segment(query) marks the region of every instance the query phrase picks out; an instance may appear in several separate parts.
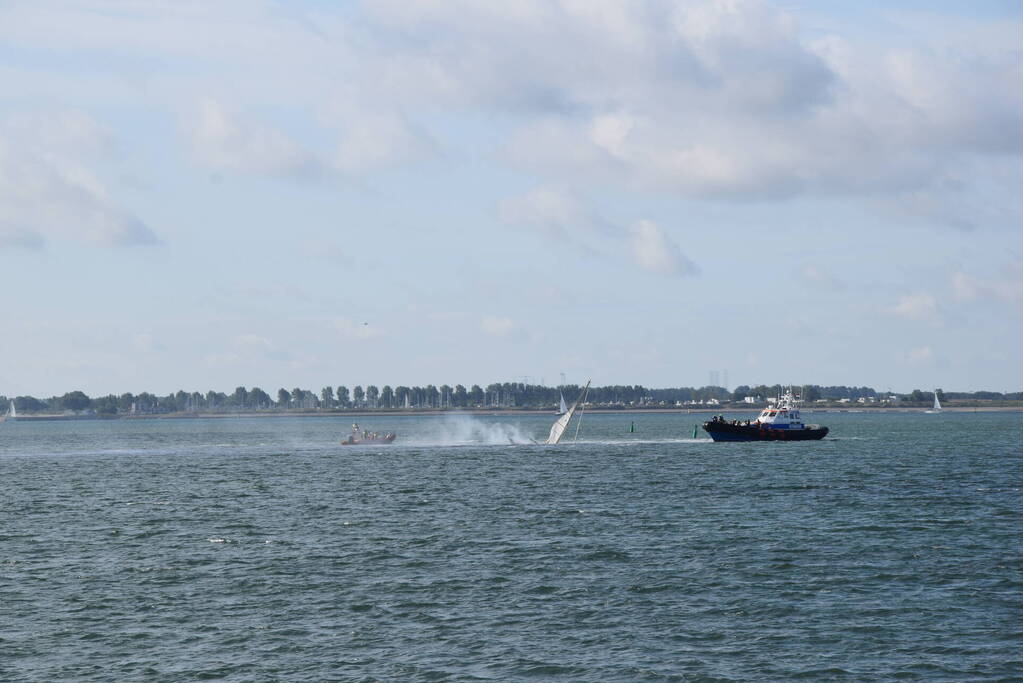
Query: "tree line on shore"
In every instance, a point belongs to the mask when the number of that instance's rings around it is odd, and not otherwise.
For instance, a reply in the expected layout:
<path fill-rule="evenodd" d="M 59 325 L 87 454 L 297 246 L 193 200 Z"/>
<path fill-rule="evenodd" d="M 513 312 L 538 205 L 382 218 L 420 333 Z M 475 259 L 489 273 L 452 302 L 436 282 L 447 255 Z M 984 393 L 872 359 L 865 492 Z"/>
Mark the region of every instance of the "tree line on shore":
<path fill-rule="evenodd" d="M 43 399 L 30 396 L 0 397 L 0 405 L 13 403 L 20 414 L 93 413 L 103 415 L 191 412 L 302 411 L 465 409 L 546 409 L 558 406 L 562 394 L 569 403 L 578 396 L 581 388 L 575 384 L 557 387 L 507 382 L 478 385 L 375 386 L 325 386 L 318 392 L 297 387 L 290 390 L 280 387 L 273 396 L 258 387 L 238 387 L 230 394 L 211 390 L 204 393 L 180 391 L 162 397 L 148 392 L 91 397 L 79 390 Z M 749 396 L 759 401 L 782 394 L 787 387 L 776 385 L 741 385 L 731 391 L 715 386 L 652 389 L 638 385 L 615 385 L 591 387 L 587 395 L 587 404 L 605 408 L 661 407 L 691 404 L 743 402 Z M 907 394 L 880 393 L 869 387 L 803 385 L 793 389 L 805 402 L 867 399 L 871 402 L 896 401 L 909 404 L 930 404 L 935 394 L 915 389 Z M 939 400 L 1023 401 L 1023 392 L 944 392 L 938 389 Z"/>

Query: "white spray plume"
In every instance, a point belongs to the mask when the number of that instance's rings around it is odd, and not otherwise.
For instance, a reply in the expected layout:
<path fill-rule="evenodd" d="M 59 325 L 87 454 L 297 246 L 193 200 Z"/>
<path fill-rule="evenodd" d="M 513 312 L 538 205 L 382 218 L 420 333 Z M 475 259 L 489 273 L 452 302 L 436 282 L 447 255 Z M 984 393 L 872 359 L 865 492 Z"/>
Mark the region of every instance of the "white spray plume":
<path fill-rule="evenodd" d="M 489 423 L 467 414 L 452 414 L 445 417 L 431 433 L 422 435 L 423 439 L 413 439 L 417 444 L 446 446 L 465 445 L 493 445 L 530 444 L 534 441 L 516 425 Z"/>

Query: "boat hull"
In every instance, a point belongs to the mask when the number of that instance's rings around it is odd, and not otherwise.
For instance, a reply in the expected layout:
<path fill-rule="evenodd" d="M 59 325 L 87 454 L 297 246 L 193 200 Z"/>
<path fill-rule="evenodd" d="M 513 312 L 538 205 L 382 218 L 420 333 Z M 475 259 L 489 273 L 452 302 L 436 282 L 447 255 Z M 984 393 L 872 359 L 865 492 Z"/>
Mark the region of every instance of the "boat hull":
<path fill-rule="evenodd" d="M 346 446 L 360 446 L 383 445 L 390 444 L 395 440 L 396 436 L 395 434 L 390 434 L 380 437 L 374 438 L 346 439 L 341 441 L 341 445 Z"/>
<path fill-rule="evenodd" d="M 711 437 L 715 441 L 789 441 L 818 440 L 827 435 L 830 430 L 826 427 L 809 427 L 793 429 L 776 429 L 764 426 L 723 423 L 719 422 L 705 422 L 703 428 Z"/>

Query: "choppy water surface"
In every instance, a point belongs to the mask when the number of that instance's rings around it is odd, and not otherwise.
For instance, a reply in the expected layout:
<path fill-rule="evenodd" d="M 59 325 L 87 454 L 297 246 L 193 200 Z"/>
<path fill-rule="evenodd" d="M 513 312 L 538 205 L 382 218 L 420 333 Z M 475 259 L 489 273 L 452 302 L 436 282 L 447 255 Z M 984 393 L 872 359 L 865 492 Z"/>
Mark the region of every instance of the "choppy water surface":
<path fill-rule="evenodd" d="M 334 446 L 351 421 L 295 418 L 0 423 L 0 680 L 466 680 L 791 680 L 999 680 L 1023 675 L 1023 414 L 816 414 L 833 434 L 823 442 L 722 444 L 691 438 L 696 415 L 586 415 L 577 440 L 552 449 L 527 444 L 545 433 L 553 417 L 382 417 L 360 420 L 365 428 L 400 433 L 396 445 L 356 449 Z"/>

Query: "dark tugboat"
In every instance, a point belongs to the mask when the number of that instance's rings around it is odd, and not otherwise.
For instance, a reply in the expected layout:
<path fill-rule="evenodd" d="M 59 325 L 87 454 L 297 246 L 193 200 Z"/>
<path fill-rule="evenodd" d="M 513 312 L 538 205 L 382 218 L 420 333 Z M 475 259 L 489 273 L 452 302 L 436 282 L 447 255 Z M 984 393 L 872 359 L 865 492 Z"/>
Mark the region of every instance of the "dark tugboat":
<path fill-rule="evenodd" d="M 720 415 L 703 424 L 703 428 L 714 441 L 810 440 L 819 440 L 829 433 L 829 428 L 818 425 L 807 425 L 802 422 L 796 400 L 790 392 L 781 397 L 776 405 L 765 408 L 755 421 L 724 420 Z"/>
<path fill-rule="evenodd" d="M 346 438 L 341 440 L 341 445 L 351 446 L 354 445 L 382 445 L 392 443 L 396 437 L 396 433 L 379 434 L 375 432 L 370 432 L 366 430 L 361 430 L 358 424 L 353 424 L 352 432 Z"/>

